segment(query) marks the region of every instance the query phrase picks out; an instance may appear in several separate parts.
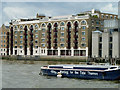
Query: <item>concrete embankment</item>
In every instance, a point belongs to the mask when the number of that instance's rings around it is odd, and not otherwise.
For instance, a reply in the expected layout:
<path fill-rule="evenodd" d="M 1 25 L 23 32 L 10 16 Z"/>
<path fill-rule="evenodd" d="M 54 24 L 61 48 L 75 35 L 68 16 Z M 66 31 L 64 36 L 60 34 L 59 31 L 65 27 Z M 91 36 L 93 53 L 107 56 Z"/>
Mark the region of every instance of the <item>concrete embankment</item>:
<path fill-rule="evenodd" d="M 1 57 L 4 61 L 4 59 L 7 60 L 29 60 L 33 61 L 31 60 L 36 61 L 70 61 L 79 62 L 77 61 L 81 62 L 85 62 L 88 60 L 86 59 L 88 58 L 84 57 L 79 58 L 81 57 L 76 57 L 66 56 L 68 57 L 60 56 L 62 57 L 54 56 L 3 56 Z"/>

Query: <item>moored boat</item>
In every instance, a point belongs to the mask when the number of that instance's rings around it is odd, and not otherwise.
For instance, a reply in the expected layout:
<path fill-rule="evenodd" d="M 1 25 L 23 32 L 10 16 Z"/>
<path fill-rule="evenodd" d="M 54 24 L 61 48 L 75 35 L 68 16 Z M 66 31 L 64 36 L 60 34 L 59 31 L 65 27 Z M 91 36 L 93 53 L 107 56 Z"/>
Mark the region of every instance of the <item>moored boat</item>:
<path fill-rule="evenodd" d="M 45 66 L 41 67 L 41 71 L 42 75 L 54 76 L 59 77 L 57 76 L 63 77 L 74 78 L 89 79 L 95 79 L 110 80 L 120 80 L 120 67 L 116 65 L 47 65 L 49 66 Z"/>

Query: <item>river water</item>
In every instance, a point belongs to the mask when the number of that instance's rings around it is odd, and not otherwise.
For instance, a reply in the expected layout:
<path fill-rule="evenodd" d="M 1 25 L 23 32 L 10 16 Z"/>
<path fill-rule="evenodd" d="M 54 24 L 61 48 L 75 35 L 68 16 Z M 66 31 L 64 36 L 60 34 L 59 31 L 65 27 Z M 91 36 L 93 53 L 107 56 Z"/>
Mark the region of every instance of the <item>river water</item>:
<path fill-rule="evenodd" d="M 120 86 L 120 82 L 112 81 L 96 80 L 90 80 L 78 79 L 62 78 L 53 77 L 49 76 L 45 76 L 39 75 L 40 69 L 40 67 L 44 65 L 55 64 L 65 64 L 68 62 L 60 62 L 44 61 L 45 62 L 41 61 L 36 61 L 32 62 L 28 61 L 27 62 L 23 61 L 9 61 L 3 60 L 2 63 L 2 88 L 118 88 Z"/>

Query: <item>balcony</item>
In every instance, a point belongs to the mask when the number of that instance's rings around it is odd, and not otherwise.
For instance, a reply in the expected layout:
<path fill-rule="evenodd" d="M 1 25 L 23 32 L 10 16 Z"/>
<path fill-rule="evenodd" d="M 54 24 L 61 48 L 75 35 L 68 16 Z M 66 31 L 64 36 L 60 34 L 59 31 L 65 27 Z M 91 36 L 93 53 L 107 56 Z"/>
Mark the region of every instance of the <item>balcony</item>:
<path fill-rule="evenodd" d="M 78 32 L 78 29 L 73 30 L 76 32 Z"/>
<path fill-rule="evenodd" d="M 74 46 L 74 49 L 78 49 L 78 46 Z"/>
<path fill-rule="evenodd" d="M 69 27 L 72 25 L 69 23 L 66 25 Z"/>
<path fill-rule="evenodd" d="M 54 23 L 54 27 L 57 27 L 59 25 L 55 24 Z"/>
<path fill-rule="evenodd" d="M 9 48 L 8 44 L 6 47 L 7 48 Z"/>
<path fill-rule="evenodd" d="M 27 46 L 27 43 L 24 43 L 24 46 Z"/>
<path fill-rule="evenodd" d="M 27 39 L 28 38 L 24 38 L 25 42 Z"/>
<path fill-rule="evenodd" d="M 78 38 L 78 35 L 74 35 L 74 38 Z"/>
<path fill-rule="evenodd" d="M 48 49 L 52 48 L 50 47 L 52 46 L 47 46 Z"/>
<path fill-rule="evenodd" d="M 69 49 L 72 47 L 68 46 L 65 48 Z"/>
<path fill-rule="evenodd" d="M 27 35 L 27 33 L 24 33 L 24 35 Z"/>
<path fill-rule="evenodd" d="M 57 46 L 52 47 L 55 49 L 57 49 Z"/>
<path fill-rule="evenodd" d="M 33 46 L 33 43 L 31 42 L 28 44 L 31 46 Z"/>
<path fill-rule="evenodd" d="M 57 35 L 56 34 L 53 36 L 57 38 Z"/>
<path fill-rule="evenodd" d="M 71 35 L 67 35 L 67 38 L 71 38 Z"/>
<path fill-rule="evenodd" d="M 57 32 L 56 28 L 54 31 L 55 32 Z"/>
<path fill-rule="evenodd" d="M 77 28 L 78 24 L 79 23 L 74 23 L 74 27 L 75 25 Z"/>
<path fill-rule="evenodd" d="M 30 32 L 30 35 L 33 36 L 33 34 L 34 33 Z"/>
<path fill-rule="evenodd" d="M 65 41 L 68 43 L 71 43 L 71 41 L 69 40 Z"/>
<path fill-rule="evenodd" d="M 69 33 L 72 31 L 68 30 L 66 31 Z"/>
<path fill-rule="evenodd" d="M 76 40 L 74 40 L 74 43 L 78 43 L 78 41 Z"/>
<path fill-rule="evenodd" d="M 54 40 L 53 43 L 57 43 L 57 40 Z"/>
<path fill-rule="evenodd" d="M 47 41 L 47 43 L 51 44 L 51 41 Z"/>
<path fill-rule="evenodd" d="M 51 39 L 51 36 L 49 35 L 46 37 L 49 39 Z"/>
<path fill-rule="evenodd" d="M 51 33 L 50 29 L 49 31 L 48 29 L 47 33 Z"/>
<path fill-rule="evenodd" d="M 49 28 L 51 28 L 51 25 L 46 26 Z"/>

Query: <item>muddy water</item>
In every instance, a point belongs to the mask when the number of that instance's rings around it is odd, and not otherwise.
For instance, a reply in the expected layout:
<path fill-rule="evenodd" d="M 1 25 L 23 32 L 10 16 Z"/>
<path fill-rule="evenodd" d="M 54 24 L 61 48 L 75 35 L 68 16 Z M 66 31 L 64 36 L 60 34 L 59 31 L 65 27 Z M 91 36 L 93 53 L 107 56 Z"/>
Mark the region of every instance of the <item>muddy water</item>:
<path fill-rule="evenodd" d="M 2 60 L 2 87 L 5 88 L 118 88 L 120 83 L 115 81 L 111 81 L 95 80 L 91 80 L 77 79 L 61 78 L 47 76 L 43 76 L 39 75 L 40 67 L 44 65 L 55 64 L 71 64 L 73 63 L 63 62 L 56 62 L 48 61 L 42 62 L 44 61 L 32 61 L 34 62 L 26 61 L 28 62 L 22 61 L 8 61 L 4 60 L 3 62 Z M 77 64 L 79 63 L 74 63 Z"/>

